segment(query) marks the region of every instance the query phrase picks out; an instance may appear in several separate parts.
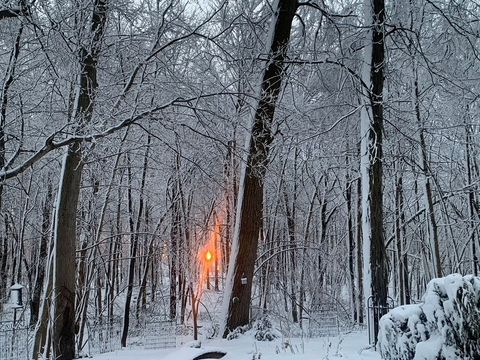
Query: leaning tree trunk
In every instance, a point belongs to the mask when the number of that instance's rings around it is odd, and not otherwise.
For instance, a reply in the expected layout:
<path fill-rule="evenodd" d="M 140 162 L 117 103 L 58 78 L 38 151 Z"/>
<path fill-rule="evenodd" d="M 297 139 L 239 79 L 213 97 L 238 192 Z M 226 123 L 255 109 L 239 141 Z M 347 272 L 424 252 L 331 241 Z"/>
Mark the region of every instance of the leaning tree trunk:
<path fill-rule="evenodd" d="M 278 0 L 272 25 L 272 32 L 268 50 L 269 54 L 268 63 L 263 75 L 259 102 L 255 114 L 249 142 L 247 160 L 242 169 L 241 180 L 237 209 L 235 229 L 224 297 L 225 322 L 223 332 L 224 338 L 231 330 L 249 323 L 250 306 L 253 276 L 259 237 L 262 224 L 263 206 L 263 182 L 270 145 L 273 139 L 271 127 L 274 116 L 276 104 L 281 88 L 284 71 L 284 61 L 287 51 L 292 23 L 297 7 L 297 0 Z M 241 280 L 246 277 L 246 284 Z"/>
<path fill-rule="evenodd" d="M 369 36 L 365 50 L 365 69 L 363 82 L 369 87 L 364 90 L 366 99 L 366 106 L 362 109 L 361 130 L 361 167 L 362 189 L 362 222 L 364 266 L 364 285 L 365 305 L 368 306 L 368 300 L 371 295 L 374 306 L 386 307 L 388 281 L 386 255 L 383 228 L 383 198 L 382 194 L 383 174 L 382 166 L 383 158 L 383 96 L 385 59 L 384 40 L 385 0 L 366 0 L 365 4 L 366 16 L 366 26 L 370 27 Z M 379 311 L 373 318 L 373 339 L 376 344 L 378 331 L 378 323 L 383 311 Z"/>
<path fill-rule="evenodd" d="M 77 207 L 84 163 L 82 157 L 82 146 L 79 141 L 69 146 L 64 157 L 57 200 L 53 234 L 54 244 L 53 299 L 52 317 L 53 321 L 52 344 L 53 357 L 58 360 L 69 360 L 74 358 L 75 354 L 75 291 L 76 220 Z M 98 87 L 97 76 L 97 66 L 101 42 L 106 25 L 107 0 L 95 0 L 90 26 L 92 41 L 89 49 L 81 48 L 79 56 L 80 60 L 80 70 L 78 90 L 75 107 L 76 111 L 72 117 L 77 125 L 77 132 L 81 132 L 86 125 L 91 121 L 96 92 Z"/>
<path fill-rule="evenodd" d="M 83 164 L 80 152 L 80 143 L 75 146 L 69 147 L 63 161 L 62 173 L 57 202 L 54 231 L 54 247 L 53 306 L 53 323 L 52 346 L 54 357 L 63 360 L 69 360 L 75 358 L 75 282 L 76 268 L 75 264 L 76 246 L 76 213 L 81 180 L 81 175 Z"/>

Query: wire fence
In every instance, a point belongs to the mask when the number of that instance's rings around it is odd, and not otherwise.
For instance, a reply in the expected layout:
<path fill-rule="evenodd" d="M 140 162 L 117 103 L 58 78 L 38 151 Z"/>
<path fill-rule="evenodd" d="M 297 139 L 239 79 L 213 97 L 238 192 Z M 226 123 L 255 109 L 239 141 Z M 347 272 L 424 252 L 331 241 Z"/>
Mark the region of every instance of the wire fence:
<path fill-rule="evenodd" d="M 164 320 L 153 317 L 143 321 L 140 321 L 131 327 L 127 341 L 127 348 L 133 348 L 152 349 L 173 348 L 177 346 L 177 326 L 175 321 Z M 33 339 L 33 331 L 26 320 L 23 317 L 16 321 L 0 321 L 0 360 L 31 360 L 30 351 Z M 121 342 L 122 324 L 120 319 L 106 323 L 87 322 L 86 327 L 87 336 L 82 346 L 78 349 L 78 353 L 82 356 L 91 356 L 114 351 L 121 349 Z"/>
<path fill-rule="evenodd" d="M 373 296 L 370 296 L 367 301 L 367 322 L 368 328 L 369 344 L 375 346 L 379 329 L 379 324 L 380 318 L 395 307 L 395 302 L 391 297 L 387 297 L 387 302 L 383 305 L 375 304 Z"/>
<path fill-rule="evenodd" d="M 0 360 L 29 360 L 29 346 L 31 342 L 31 332 L 28 324 L 23 317 L 16 321 L 0 321 Z"/>
<path fill-rule="evenodd" d="M 127 348 L 133 348 L 152 349 L 173 348 L 177 346 L 177 325 L 175 321 L 165 320 L 153 317 L 143 321 L 139 321 L 129 329 L 129 335 L 127 339 Z M 82 350 L 90 356 L 103 353 L 115 351 L 121 349 L 122 321 L 118 320 L 105 323 L 88 323 L 87 327 L 88 335 L 88 339 Z"/>

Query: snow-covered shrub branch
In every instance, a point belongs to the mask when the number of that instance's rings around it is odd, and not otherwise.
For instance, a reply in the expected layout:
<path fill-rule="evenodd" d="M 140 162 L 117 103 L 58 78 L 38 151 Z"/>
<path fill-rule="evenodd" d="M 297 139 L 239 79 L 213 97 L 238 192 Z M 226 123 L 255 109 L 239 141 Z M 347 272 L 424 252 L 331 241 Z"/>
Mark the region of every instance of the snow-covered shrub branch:
<path fill-rule="evenodd" d="M 379 340 L 378 345 L 383 358 L 389 360 L 429 360 L 480 359 L 480 277 L 469 275 L 463 277 L 457 273 L 441 278 L 433 279 L 428 285 L 422 303 L 397 307 L 384 316 L 380 322 Z"/>

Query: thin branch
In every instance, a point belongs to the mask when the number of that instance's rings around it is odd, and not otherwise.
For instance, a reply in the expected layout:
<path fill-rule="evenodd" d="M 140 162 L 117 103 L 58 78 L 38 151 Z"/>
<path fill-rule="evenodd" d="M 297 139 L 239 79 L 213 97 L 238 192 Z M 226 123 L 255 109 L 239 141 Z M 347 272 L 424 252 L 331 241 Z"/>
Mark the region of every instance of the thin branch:
<path fill-rule="evenodd" d="M 4 168 L 0 171 L 0 183 L 18 175 L 36 163 L 49 153 L 57 149 L 79 142 L 92 142 L 110 135 L 121 129 L 153 115 L 171 106 L 180 106 L 191 105 L 191 103 L 199 99 L 208 98 L 223 95 L 238 95 L 238 93 L 219 93 L 215 93 L 200 95 L 186 99 L 182 98 L 177 98 L 166 103 L 142 112 L 134 116 L 127 118 L 102 132 L 81 136 L 71 136 L 65 139 L 57 141 L 53 141 L 58 132 L 51 134 L 45 141 L 42 147 L 38 150 L 21 164 L 12 169 Z"/>

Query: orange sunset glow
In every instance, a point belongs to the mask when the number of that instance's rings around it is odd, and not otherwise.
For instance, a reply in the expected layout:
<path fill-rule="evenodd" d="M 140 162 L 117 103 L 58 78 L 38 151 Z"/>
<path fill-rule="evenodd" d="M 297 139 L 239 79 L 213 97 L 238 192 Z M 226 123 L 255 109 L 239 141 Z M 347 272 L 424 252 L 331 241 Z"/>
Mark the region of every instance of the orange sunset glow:
<path fill-rule="evenodd" d="M 217 215 L 214 218 L 215 223 L 213 229 L 209 230 L 206 235 L 206 243 L 199 250 L 198 256 L 200 264 L 200 284 L 207 284 L 210 276 L 215 272 L 215 266 L 220 272 L 221 260 L 221 248 L 220 241 L 221 231 L 220 220 Z"/>
<path fill-rule="evenodd" d="M 212 260 L 213 256 L 211 252 L 209 251 L 211 250 L 208 250 L 205 256 L 207 262 L 210 262 Z"/>

